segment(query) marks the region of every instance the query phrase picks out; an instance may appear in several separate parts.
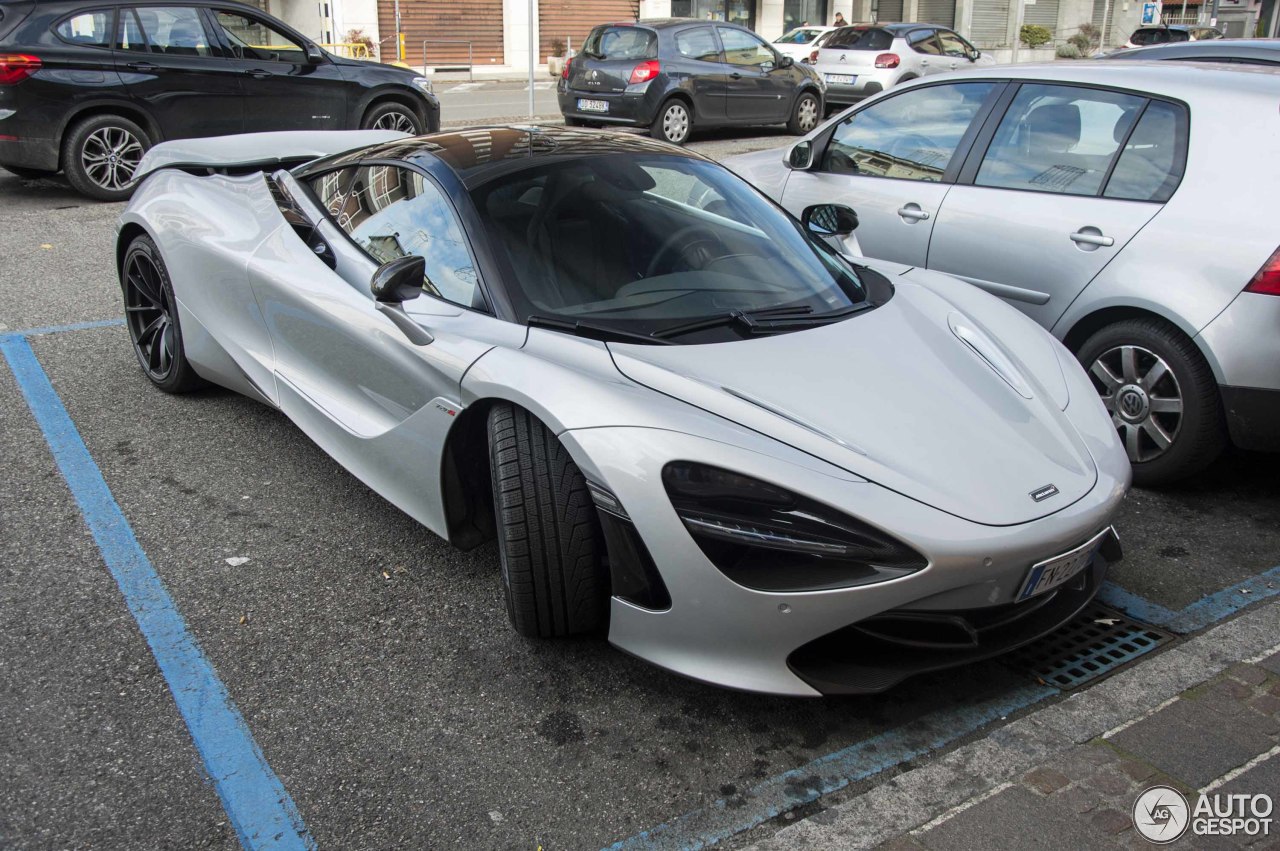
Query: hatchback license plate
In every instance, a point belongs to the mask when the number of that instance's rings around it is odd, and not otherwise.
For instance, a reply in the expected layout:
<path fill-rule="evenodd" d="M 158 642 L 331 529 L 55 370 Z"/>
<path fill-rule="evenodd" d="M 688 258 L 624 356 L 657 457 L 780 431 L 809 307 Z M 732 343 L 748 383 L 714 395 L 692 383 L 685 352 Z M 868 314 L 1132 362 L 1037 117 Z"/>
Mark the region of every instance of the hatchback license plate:
<path fill-rule="evenodd" d="M 578 99 L 577 104 L 578 110 L 584 112 L 590 112 L 607 113 L 609 110 L 609 105 L 607 101 L 590 99 Z"/>
<path fill-rule="evenodd" d="M 1088 565 L 1098 547 L 1111 530 L 1107 529 L 1088 542 L 1068 552 L 1033 565 L 1016 599 L 1019 602 L 1049 591 L 1069 581 Z"/>
<path fill-rule="evenodd" d="M 853 84 L 857 79 L 855 75 L 826 74 L 826 80 L 828 83 L 843 84 Z"/>

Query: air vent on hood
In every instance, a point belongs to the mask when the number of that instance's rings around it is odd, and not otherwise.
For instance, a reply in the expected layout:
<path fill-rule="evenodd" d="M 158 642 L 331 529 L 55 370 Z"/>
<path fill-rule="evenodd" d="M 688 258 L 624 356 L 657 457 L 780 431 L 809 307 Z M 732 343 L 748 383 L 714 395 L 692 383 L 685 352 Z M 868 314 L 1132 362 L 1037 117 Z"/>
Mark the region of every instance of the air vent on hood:
<path fill-rule="evenodd" d="M 1028 383 L 1011 361 L 989 337 L 975 329 L 961 313 L 953 312 L 948 317 L 948 324 L 954 334 L 985 362 L 1022 397 L 1029 400 L 1034 398 Z"/>

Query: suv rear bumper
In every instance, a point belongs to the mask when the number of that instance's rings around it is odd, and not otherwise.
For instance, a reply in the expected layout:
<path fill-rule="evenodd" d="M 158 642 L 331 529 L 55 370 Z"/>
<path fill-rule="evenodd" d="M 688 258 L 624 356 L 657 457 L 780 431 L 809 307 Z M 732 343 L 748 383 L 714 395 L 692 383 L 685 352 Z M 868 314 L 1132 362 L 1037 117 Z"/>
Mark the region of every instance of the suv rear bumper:
<path fill-rule="evenodd" d="M 0 119 L 0 166 L 13 166 L 53 171 L 59 169 L 59 152 L 56 140 L 42 137 L 31 124 L 20 120 L 20 113 L 15 112 L 7 117 Z M 0 115 L 9 110 L 0 109 Z"/>

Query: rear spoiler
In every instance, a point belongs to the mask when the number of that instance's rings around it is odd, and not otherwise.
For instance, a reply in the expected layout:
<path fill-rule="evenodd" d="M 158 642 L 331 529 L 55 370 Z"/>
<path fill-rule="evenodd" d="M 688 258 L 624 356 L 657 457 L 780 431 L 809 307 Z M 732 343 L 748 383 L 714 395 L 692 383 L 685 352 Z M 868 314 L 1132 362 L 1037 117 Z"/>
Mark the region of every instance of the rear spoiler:
<path fill-rule="evenodd" d="M 272 171 L 359 148 L 408 138 L 408 134 L 389 130 L 359 130 L 355 131 L 289 131 L 245 134 L 171 141 L 158 144 L 145 153 L 136 170 L 132 182 L 136 185 L 152 173 L 164 169 L 175 169 L 196 173 L 249 173 L 259 171 Z"/>

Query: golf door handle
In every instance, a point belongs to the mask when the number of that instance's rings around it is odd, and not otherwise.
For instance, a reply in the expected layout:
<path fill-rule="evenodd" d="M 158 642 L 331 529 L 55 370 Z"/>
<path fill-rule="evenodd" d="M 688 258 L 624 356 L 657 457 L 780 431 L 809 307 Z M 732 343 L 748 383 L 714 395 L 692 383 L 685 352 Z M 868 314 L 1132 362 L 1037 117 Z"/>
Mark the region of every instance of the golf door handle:
<path fill-rule="evenodd" d="M 930 214 L 922 209 L 916 204 L 912 203 L 904 206 L 897 211 L 898 215 L 905 219 L 910 219 L 914 221 L 926 220 L 930 218 Z"/>
<path fill-rule="evenodd" d="M 737 80 L 741 79 L 743 75 L 738 72 L 734 72 L 729 75 L 730 79 Z"/>
<path fill-rule="evenodd" d="M 1083 229 L 1070 235 L 1070 239 L 1078 244 L 1084 244 L 1096 246 L 1109 247 L 1114 245 L 1114 238 L 1103 235 L 1099 232 L 1089 232 L 1097 229 Z"/>
<path fill-rule="evenodd" d="M 272 72 L 262 69 L 248 69 L 244 71 L 244 73 L 256 79 L 265 79 L 273 76 Z"/>

